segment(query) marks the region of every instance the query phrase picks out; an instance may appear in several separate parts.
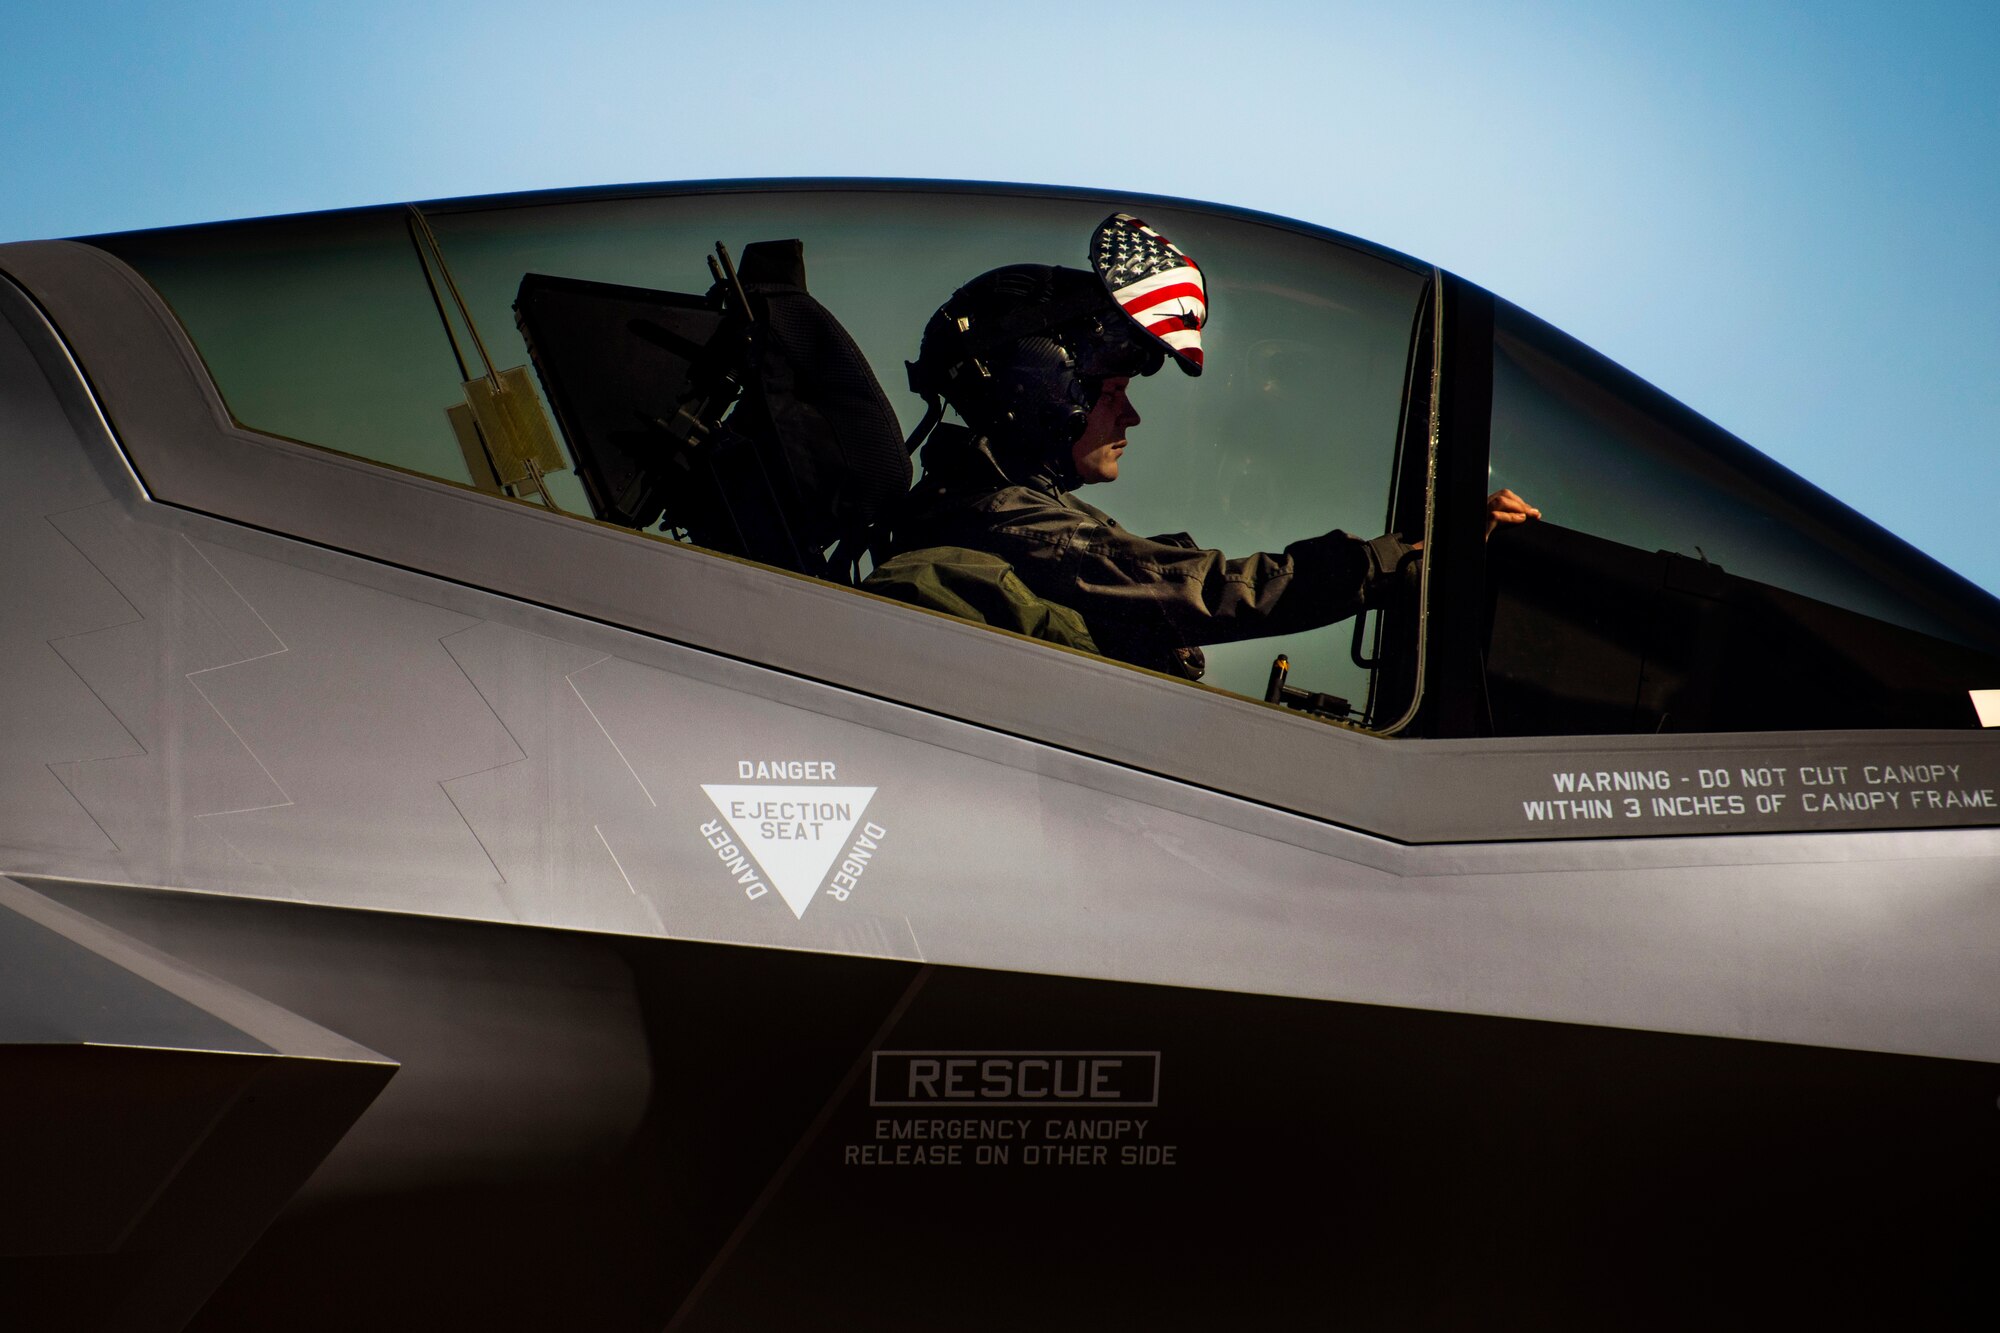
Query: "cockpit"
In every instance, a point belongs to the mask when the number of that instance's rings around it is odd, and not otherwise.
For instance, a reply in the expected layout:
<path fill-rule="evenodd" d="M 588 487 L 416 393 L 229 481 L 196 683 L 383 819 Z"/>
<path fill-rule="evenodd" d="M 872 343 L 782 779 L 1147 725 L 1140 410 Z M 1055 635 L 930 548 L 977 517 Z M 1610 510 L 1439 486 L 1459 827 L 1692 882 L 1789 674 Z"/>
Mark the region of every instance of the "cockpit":
<path fill-rule="evenodd" d="M 1451 275 L 1368 243 L 1281 219 L 1177 202 L 1003 187 L 773 183 L 471 200 L 91 238 L 145 277 L 179 318 L 237 425 L 521 505 L 867 592 L 871 530 L 907 490 L 924 401 L 905 390 L 904 367 L 938 304 L 969 276 L 1007 263 L 1074 265 L 1107 211 L 1134 210 L 1200 258 L 1210 305 L 1203 376 L 1156 375 L 1132 385 L 1144 414 L 1114 492 L 1118 520 L 1134 531 L 1184 534 L 1231 554 L 1273 550 L 1325 531 L 1401 533 L 1427 550 L 1418 596 L 1318 630 L 1211 647 L 1201 687 L 1378 734 L 1466 738 L 2000 725 L 2000 603 L 1561 331 Z M 1478 503 L 1501 486 L 1533 498 L 1543 520 L 1483 536 Z"/>

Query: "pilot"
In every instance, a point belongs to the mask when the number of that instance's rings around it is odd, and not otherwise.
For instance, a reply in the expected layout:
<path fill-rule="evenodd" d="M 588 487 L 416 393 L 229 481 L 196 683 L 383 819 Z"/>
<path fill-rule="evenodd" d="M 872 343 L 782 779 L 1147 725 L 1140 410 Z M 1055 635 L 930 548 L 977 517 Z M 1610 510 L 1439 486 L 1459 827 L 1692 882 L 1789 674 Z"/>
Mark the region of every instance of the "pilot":
<path fill-rule="evenodd" d="M 1392 533 L 1366 541 L 1338 531 L 1292 543 L 1281 551 L 1232 558 L 1183 534 L 1136 536 L 1074 492 L 1118 480 L 1128 432 L 1142 420 L 1129 395 L 1130 383 L 1172 361 L 1189 376 L 1201 374 L 1205 292 L 1200 268 L 1162 235 L 1130 215 L 1116 214 L 1099 226 L 1090 247 L 1096 272 L 1020 264 L 985 272 L 960 288 L 929 321 L 909 378 L 931 407 L 924 424 L 923 472 L 887 542 L 887 553 L 967 547 L 999 557 L 1037 597 L 1079 613 L 1102 654 L 1193 680 L 1203 673 L 1202 645 L 1315 629 L 1410 593 L 1422 545 Z M 1539 512 L 1508 490 L 1488 500 L 1488 525 L 1523 522 Z M 948 402 L 966 427 L 937 424 Z"/>

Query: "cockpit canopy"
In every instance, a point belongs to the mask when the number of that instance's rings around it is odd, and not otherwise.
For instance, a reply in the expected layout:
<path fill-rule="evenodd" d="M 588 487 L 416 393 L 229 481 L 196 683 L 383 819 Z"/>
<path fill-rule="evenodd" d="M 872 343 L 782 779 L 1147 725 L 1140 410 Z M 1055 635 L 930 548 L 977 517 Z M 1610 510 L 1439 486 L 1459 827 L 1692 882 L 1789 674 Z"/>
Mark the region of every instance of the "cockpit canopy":
<path fill-rule="evenodd" d="M 1198 205 L 1076 191 L 947 185 L 778 182 L 465 200 L 90 238 L 144 275 L 177 314 L 239 425 L 467 488 L 841 582 L 866 565 L 861 535 L 910 481 L 901 445 L 925 411 L 903 376 L 931 314 L 968 277 L 1008 263 L 1077 266 L 1107 213 L 1135 212 L 1200 259 L 1207 297 L 1203 377 L 1154 376 L 1131 389 L 1143 415 L 1118 482 L 1088 495 L 1136 532 L 1189 533 L 1202 545 L 1242 556 L 1328 531 L 1434 537 L 1438 477 L 1474 477 L 1532 498 L 1545 520 L 1439 558 L 1422 604 L 1283 638 L 1211 647 L 1205 686 L 1275 700 L 1274 655 L 1316 713 L 1379 732 L 1522 735 L 1980 725 L 1973 692 L 2000 689 L 2000 603 L 1596 353 L 1508 303 L 1487 298 L 1446 328 L 1444 296 L 1470 285 L 1396 253 L 1299 223 Z M 779 444 L 717 473 L 701 442 L 722 428 Z M 1438 413 L 1440 396 L 1476 384 L 1485 416 Z"/>

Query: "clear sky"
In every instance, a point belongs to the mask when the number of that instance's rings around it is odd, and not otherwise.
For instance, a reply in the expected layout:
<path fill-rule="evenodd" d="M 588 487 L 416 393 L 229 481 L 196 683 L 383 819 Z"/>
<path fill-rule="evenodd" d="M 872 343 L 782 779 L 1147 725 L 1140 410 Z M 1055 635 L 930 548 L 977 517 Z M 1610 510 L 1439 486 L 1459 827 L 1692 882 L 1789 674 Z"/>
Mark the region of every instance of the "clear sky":
<path fill-rule="evenodd" d="M 590 184 L 730 176 L 895 175 L 1052 182 L 1186 196 L 1284 213 L 1366 237 L 1460 272 L 1562 326 L 1993 591 L 2000 583 L 2000 3 L 1709 0 L 1223 4 L 949 3 L 463 3 L 0 0 L 0 242 L 420 198 Z"/>

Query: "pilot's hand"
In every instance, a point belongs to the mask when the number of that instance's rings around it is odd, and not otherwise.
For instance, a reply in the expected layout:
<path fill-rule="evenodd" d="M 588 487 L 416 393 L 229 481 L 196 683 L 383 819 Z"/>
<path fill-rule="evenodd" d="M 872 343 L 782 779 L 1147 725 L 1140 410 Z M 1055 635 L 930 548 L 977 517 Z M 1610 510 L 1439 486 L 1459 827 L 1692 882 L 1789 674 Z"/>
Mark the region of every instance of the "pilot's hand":
<path fill-rule="evenodd" d="M 1489 496 L 1486 505 L 1487 520 L 1486 533 L 1488 539 L 1501 523 L 1518 524 L 1542 517 L 1540 511 L 1510 489 L 1502 489 Z"/>

